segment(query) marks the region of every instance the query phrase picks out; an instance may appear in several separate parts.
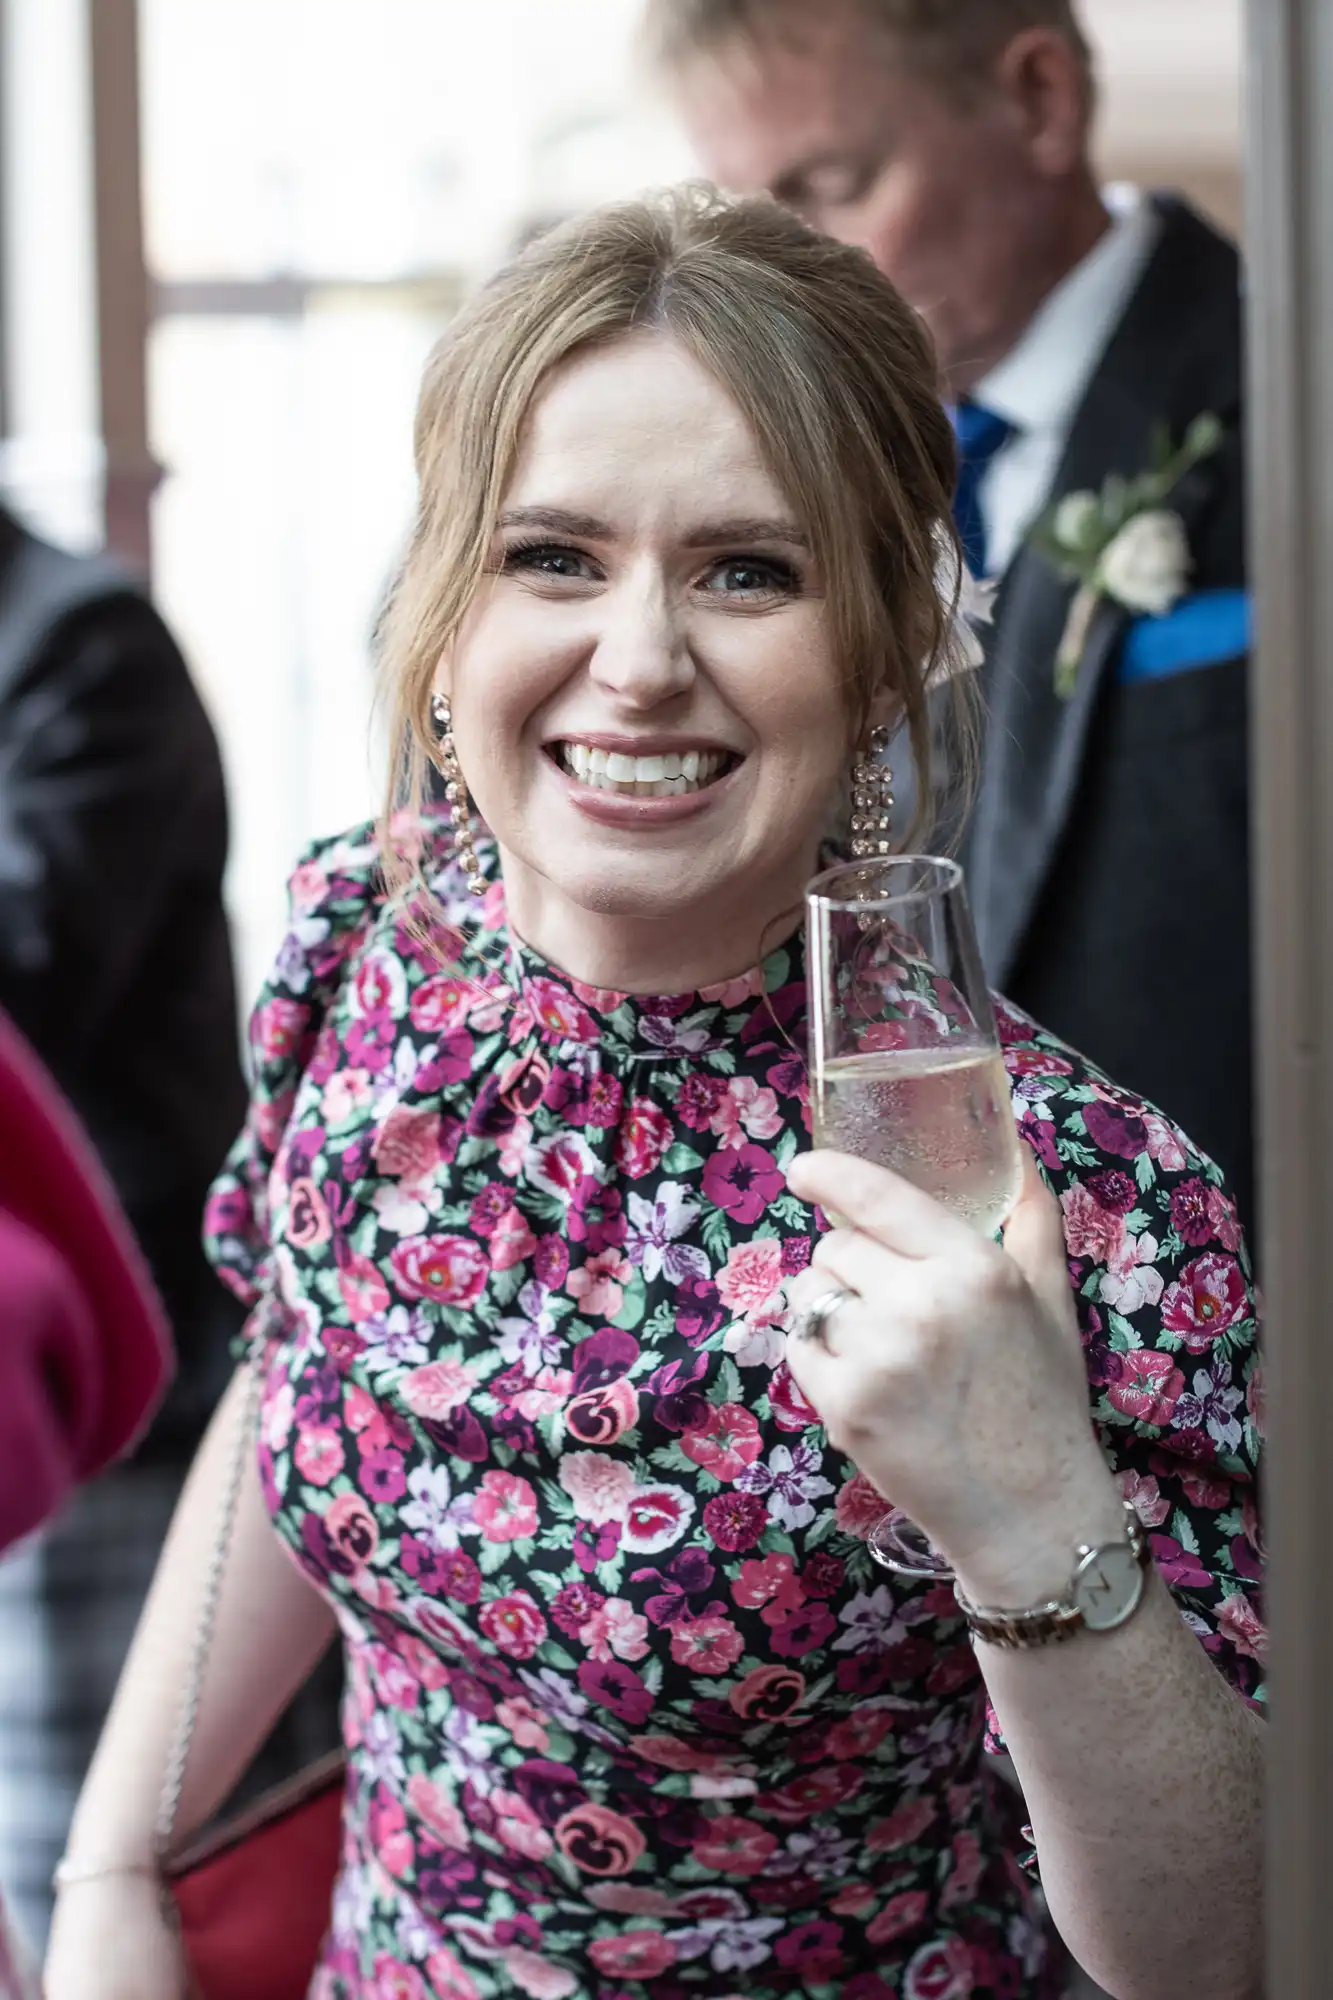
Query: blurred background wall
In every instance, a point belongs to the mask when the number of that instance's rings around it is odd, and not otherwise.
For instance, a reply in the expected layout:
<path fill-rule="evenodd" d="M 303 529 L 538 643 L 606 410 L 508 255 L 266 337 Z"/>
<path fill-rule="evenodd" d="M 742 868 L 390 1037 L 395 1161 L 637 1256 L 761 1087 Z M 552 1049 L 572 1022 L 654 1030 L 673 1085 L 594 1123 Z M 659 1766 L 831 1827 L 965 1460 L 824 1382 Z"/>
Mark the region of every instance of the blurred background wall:
<path fill-rule="evenodd" d="M 411 512 L 410 420 L 421 361 L 460 295 L 535 223 L 690 169 L 678 140 L 636 88 L 630 60 L 637 0 L 110 0 L 0 0 L 0 329 L 0 480 L 16 509 L 53 536 L 86 547 L 109 536 L 132 559 L 151 553 L 157 598 L 184 644 L 223 741 L 234 815 L 230 892 L 247 1003 L 282 931 L 284 875 L 302 842 L 375 810 L 381 781 L 371 721 L 370 633 Z M 1108 177 L 1182 186 L 1230 228 L 1239 225 L 1240 0 L 1084 0 L 1103 78 L 1102 159 Z"/>

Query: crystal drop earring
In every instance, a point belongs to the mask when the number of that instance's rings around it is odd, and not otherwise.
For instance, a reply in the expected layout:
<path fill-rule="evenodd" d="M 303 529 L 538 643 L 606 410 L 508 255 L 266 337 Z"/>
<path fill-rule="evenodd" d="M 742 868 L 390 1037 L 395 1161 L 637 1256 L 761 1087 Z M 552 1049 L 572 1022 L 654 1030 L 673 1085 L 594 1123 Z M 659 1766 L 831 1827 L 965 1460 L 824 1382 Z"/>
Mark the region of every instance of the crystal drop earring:
<path fill-rule="evenodd" d="M 445 783 L 445 796 L 453 829 L 459 865 L 474 896 L 486 894 L 486 885 L 481 875 L 481 865 L 473 844 L 467 788 L 458 760 L 452 729 L 451 707 L 447 698 L 437 693 L 430 698 L 430 719 L 437 746 L 437 764 Z"/>
<path fill-rule="evenodd" d="M 851 857 L 856 860 L 885 859 L 892 854 L 891 821 L 894 802 L 891 771 L 883 759 L 890 740 L 890 731 L 884 726 L 872 727 L 859 749 L 852 768 Z"/>

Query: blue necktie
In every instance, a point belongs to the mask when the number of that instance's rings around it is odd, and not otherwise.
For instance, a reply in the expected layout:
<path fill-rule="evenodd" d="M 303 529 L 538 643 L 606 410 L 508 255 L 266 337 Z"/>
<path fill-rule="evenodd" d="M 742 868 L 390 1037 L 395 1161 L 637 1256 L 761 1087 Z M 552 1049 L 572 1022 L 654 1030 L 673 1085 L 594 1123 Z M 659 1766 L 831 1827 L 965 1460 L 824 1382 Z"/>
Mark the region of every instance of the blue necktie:
<path fill-rule="evenodd" d="M 1001 415 L 965 398 L 950 410 L 960 452 L 960 468 L 954 504 L 954 516 L 969 569 L 978 578 L 987 575 L 985 522 L 980 503 L 980 483 L 991 461 L 1017 429 Z"/>

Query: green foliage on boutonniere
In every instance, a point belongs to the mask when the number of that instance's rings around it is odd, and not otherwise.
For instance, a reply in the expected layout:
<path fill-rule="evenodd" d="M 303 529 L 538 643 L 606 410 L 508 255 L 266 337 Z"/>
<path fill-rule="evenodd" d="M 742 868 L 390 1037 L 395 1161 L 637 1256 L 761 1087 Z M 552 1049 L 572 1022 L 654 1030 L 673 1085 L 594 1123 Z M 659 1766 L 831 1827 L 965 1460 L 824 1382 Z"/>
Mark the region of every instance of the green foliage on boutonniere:
<path fill-rule="evenodd" d="M 1062 700 L 1072 695 L 1094 613 L 1102 599 L 1110 599 L 1132 612 L 1160 616 L 1169 611 L 1184 593 L 1191 564 L 1183 522 L 1163 505 L 1188 471 L 1219 448 L 1225 429 L 1215 414 L 1203 413 L 1192 422 L 1182 442 L 1174 448 L 1165 430 L 1156 439 L 1152 466 L 1134 477 L 1111 473 L 1098 493 L 1088 490 L 1073 491 L 1054 503 L 1032 530 L 1031 539 L 1065 580 L 1078 583 L 1056 659 L 1055 688 Z"/>

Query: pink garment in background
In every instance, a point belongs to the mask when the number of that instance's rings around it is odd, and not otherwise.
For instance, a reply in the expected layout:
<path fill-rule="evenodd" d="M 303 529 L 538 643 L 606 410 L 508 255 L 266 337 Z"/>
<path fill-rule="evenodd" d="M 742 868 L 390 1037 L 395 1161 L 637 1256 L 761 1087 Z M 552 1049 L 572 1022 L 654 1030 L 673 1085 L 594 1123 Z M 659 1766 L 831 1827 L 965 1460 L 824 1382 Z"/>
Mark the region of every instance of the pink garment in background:
<path fill-rule="evenodd" d="M 0 1550 L 28 1534 L 57 1509 L 75 1484 L 91 1477 L 129 1449 L 141 1434 L 165 1390 L 171 1368 L 168 1329 L 148 1274 L 105 1174 L 67 1105 L 26 1043 L 0 1013 Z M 35 2000 L 38 1979 L 28 1953 L 9 1928 L 0 1898 L 0 2000 Z"/>

